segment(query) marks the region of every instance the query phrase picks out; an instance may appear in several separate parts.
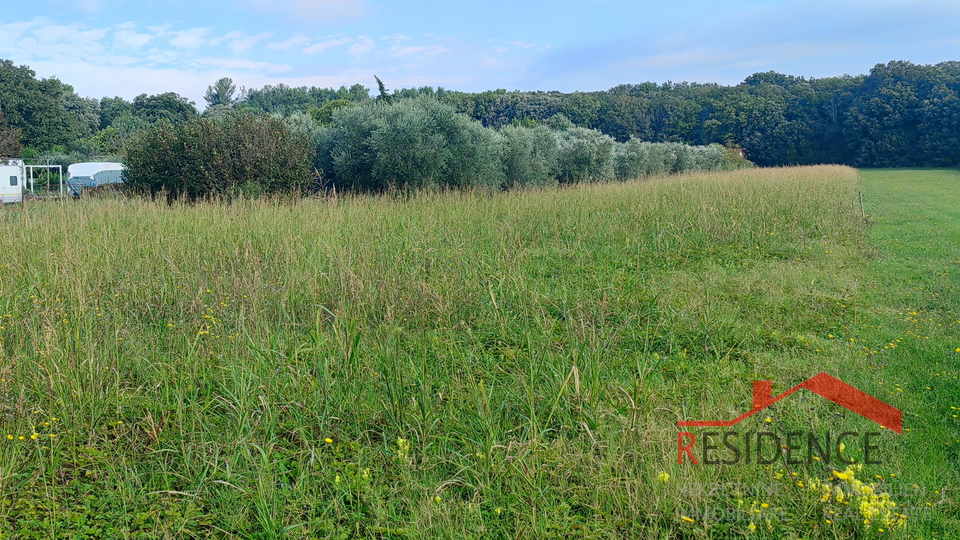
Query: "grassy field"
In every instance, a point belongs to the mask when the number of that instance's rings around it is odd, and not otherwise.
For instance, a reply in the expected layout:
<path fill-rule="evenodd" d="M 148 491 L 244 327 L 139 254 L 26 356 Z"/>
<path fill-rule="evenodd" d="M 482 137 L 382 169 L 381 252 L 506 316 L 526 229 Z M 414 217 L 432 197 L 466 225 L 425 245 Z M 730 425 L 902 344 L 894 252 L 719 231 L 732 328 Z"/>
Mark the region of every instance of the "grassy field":
<path fill-rule="evenodd" d="M 857 171 L 842 166 L 742 171 L 495 195 L 438 194 L 409 199 L 361 197 L 170 206 L 141 200 L 96 200 L 0 209 L 0 446 L 0 538 L 850 538 L 955 538 L 958 533 L 960 319 L 960 218 L 957 171 Z M 853 479 L 825 464 L 717 467 L 677 465 L 677 420 L 733 418 L 751 407 L 753 379 L 773 380 L 777 394 L 823 370 L 903 410 L 905 433 L 881 433 L 882 463 L 848 473 L 890 493 L 887 499 L 848 494 L 846 503 L 824 498 L 819 486 L 852 490 Z M 867 430 L 867 420 L 804 392 L 743 423 L 743 429 Z M 866 194 L 867 227 L 856 194 Z"/>

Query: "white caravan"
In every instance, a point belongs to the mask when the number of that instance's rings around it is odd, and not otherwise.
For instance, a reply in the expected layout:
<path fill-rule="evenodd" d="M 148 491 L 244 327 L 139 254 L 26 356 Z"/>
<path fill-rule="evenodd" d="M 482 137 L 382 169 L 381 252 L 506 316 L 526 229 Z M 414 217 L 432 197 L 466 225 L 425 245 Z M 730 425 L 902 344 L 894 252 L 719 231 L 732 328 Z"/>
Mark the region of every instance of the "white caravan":
<path fill-rule="evenodd" d="M 24 195 L 26 177 L 24 164 L 21 159 L 16 159 L 0 158 L 0 204 L 22 202 Z"/>
<path fill-rule="evenodd" d="M 79 196 L 84 188 L 91 188 L 107 184 L 122 183 L 124 166 L 120 163 L 97 162 L 77 163 L 69 165 L 68 169 L 67 188 L 72 196 Z"/>

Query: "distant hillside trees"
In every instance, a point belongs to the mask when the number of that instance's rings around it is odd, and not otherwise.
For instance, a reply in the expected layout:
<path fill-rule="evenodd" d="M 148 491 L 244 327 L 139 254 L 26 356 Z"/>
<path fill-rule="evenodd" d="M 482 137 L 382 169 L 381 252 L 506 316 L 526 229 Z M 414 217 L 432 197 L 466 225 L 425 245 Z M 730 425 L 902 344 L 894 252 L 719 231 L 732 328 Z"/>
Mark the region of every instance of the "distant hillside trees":
<path fill-rule="evenodd" d="M 555 135 L 573 126 L 602 133 L 622 145 L 632 140 L 649 143 L 677 143 L 704 147 L 714 144 L 743 150 L 747 158 L 761 166 L 836 163 L 865 167 L 918 166 L 955 166 L 960 164 L 960 61 L 926 65 L 897 61 L 876 65 L 868 75 L 808 78 L 772 72 L 755 73 L 736 86 L 680 82 L 621 84 L 604 91 L 566 93 L 551 91 L 520 92 L 501 89 L 470 93 L 426 86 L 388 91 L 385 84 L 377 83 L 377 100 L 395 105 L 430 98 L 525 147 L 518 132 L 503 131 L 507 126 L 530 127 L 548 125 Z M 191 122 L 201 115 L 192 101 L 173 92 L 137 96 L 132 102 L 119 97 L 94 99 L 80 97 L 70 86 L 55 79 L 38 79 L 30 68 L 0 59 L 0 108 L 10 129 L 19 129 L 24 155 L 90 156 L 126 151 L 130 133 L 164 120 L 172 124 Z M 337 88 L 292 87 L 281 84 L 239 92 L 230 78 L 220 78 L 207 89 L 204 117 L 215 120 L 237 111 L 292 118 L 311 131 L 300 115 L 308 115 L 318 124 L 332 127 L 340 108 L 364 106 L 374 101 L 369 88 L 359 84 Z M 511 150 L 503 181 L 507 186 L 535 180 L 541 172 L 521 172 L 517 150 Z M 556 137 L 570 148 L 586 149 L 572 132 Z M 613 164 L 614 174 L 637 167 L 634 159 Z M 591 178 L 609 177 L 609 167 L 586 174 Z M 560 178 L 576 179 L 581 172 L 560 173 Z M 574 171 L 580 166 L 569 163 L 561 170 Z M 555 125 L 561 115 L 571 126 Z"/>
<path fill-rule="evenodd" d="M 335 99 L 325 103 L 319 107 L 309 107 L 308 112 L 315 121 L 322 125 L 328 125 L 332 123 L 333 119 L 333 112 L 338 109 L 346 107 L 352 107 L 358 105 L 355 102 L 344 99 Z"/>
<path fill-rule="evenodd" d="M 337 90 L 331 88 L 305 87 L 290 87 L 283 84 L 273 86 L 269 85 L 259 89 L 249 90 L 242 100 L 237 103 L 236 107 L 258 113 L 277 113 L 285 116 L 297 112 L 305 112 L 312 107 L 320 108 L 326 102 L 338 99 L 359 103 L 370 101 L 369 89 L 359 84 L 355 84 L 349 88 L 342 86 Z"/>

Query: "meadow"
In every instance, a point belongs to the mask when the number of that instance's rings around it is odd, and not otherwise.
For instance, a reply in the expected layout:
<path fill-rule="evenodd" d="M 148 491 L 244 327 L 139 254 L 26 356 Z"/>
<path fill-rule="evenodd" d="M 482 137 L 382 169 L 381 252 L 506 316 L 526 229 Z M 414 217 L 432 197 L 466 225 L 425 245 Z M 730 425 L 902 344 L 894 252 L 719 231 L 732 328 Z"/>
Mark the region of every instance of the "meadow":
<path fill-rule="evenodd" d="M 173 203 L 108 198 L 0 209 L 0 460 L 0 538 L 851 538 L 955 538 L 958 533 L 960 350 L 957 266 L 960 262 L 957 171 L 861 171 L 836 165 L 692 174 L 641 181 L 498 193 L 429 193 L 418 196 L 350 196 Z M 728 466 L 677 464 L 677 420 L 733 418 L 751 407 L 752 380 L 773 380 L 776 394 L 823 370 L 905 411 L 903 435 L 881 429 L 882 464 L 844 470 L 818 463 Z M 744 429 L 866 430 L 867 420 L 804 392 L 744 422 Z M 865 193 L 867 219 L 863 219 L 858 190 Z"/>

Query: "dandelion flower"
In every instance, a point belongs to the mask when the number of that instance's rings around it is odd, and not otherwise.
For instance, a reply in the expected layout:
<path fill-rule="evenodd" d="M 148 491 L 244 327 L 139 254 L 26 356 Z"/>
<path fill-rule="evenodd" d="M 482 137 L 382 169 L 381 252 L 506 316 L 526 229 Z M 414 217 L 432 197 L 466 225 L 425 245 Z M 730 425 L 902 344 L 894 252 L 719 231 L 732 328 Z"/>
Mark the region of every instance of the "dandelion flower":
<path fill-rule="evenodd" d="M 324 441 L 329 444 L 332 444 L 333 442 L 333 440 L 332 439 L 328 437 L 329 438 L 325 438 Z"/>
<path fill-rule="evenodd" d="M 664 472 L 660 472 L 658 475 L 658 479 L 661 483 L 665 483 L 669 481 L 670 477 L 669 473 Z"/>

